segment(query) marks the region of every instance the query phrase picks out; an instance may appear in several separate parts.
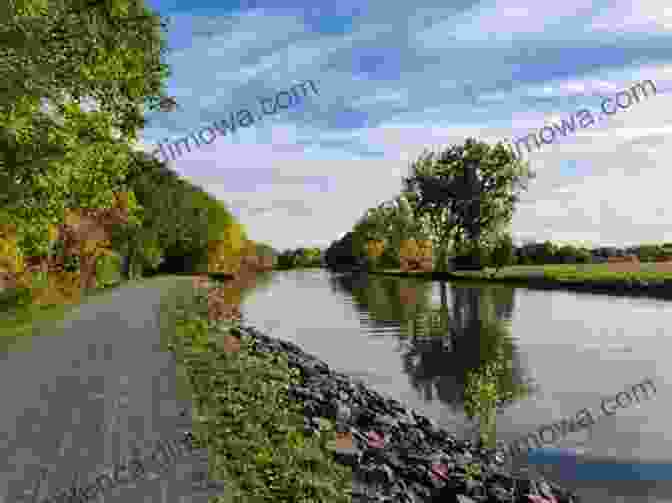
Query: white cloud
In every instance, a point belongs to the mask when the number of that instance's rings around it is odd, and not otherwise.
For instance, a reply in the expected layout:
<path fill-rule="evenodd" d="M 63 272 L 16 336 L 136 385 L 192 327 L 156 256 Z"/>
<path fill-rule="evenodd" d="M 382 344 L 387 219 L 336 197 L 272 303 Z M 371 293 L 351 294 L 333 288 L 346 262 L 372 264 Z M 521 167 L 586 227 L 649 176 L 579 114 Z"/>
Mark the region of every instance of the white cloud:
<path fill-rule="evenodd" d="M 634 32 L 649 32 L 657 30 L 672 30 L 672 8 L 657 0 L 624 0 L 614 3 L 611 9 L 595 19 L 591 25 L 591 29 L 622 33 L 627 31 Z"/>
<path fill-rule="evenodd" d="M 659 93 L 588 128 L 528 155 L 538 175 L 513 221 L 514 232 L 542 239 L 606 242 L 657 241 L 665 239 L 663 190 L 668 186 L 668 138 L 672 124 L 668 92 L 672 67 L 660 51 L 665 39 L 646 40 L 638 35 L 644 27 L 664 36 L 669 14 L 653 2 L 616 4 L 610 0 L 550 2 L 519 0 L 491 0 L 462 11 L 455 7 L 431 8 L 419 2 L 409 5 L 371 0 L 351 31 L 340 34 L 314 32 L 296 10 L 259 9 L 217 25 L 214 36 L 193 39 L 168 57 L 175 73 L 167 94 L 177 96 L 185 111 L 155 116 L 144 142 L 151 147 L 157 139 L 179 137 L 242 108 L 256 106 L 256 98 L 311 78 L 318 81 L 319 94 L 298 109 L 285 111 L 182 157 L 170 165 L 235 208 L 252 236 L 281 248 L 336 240 L 368 208 L 396 195 L 409 165 L 425 148 L 438 148 L 474 137 L 490 142 L 520 137 L 586 108 L 598 113 L 601 99 L 649 78 L 655 82 Z M 315 181 L 280 183 L 268 173 L 292 177 L 328 176 L 329 190 L 322 193 Z M 627 24 L 617 47 L 604 43 Z M 378 56 L 383 63 L 374 69 L 364 62 Z M 576 161 L 573 175 L 564 169 L 569 160 Z"/>

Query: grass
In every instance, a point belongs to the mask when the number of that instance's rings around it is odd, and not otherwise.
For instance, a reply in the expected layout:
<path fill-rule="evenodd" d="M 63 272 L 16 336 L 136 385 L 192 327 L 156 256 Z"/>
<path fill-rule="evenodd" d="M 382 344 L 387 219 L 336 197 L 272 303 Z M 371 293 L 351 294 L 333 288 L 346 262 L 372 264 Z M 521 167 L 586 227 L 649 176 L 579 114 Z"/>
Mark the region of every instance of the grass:
<path fill-rule="evenodd" d="M 25 336 L 31 336 L 53 331 L 54 327 L 73 313 L 83 304 L 90 300 L 124 285 L 133 284 L 142 280 L 134 280 L 130 281 L 121 281 L 116 283 L 108 282 L 105 286 L 86 293 L 81 296 L 80 302 L 69 304 L 39 305 L 34 304 L 22 305 L 16 305 L 8 296 L 8 291 L 0 295 L 0 350 L 6 350 L 18 342 L 28 338 Z"/>
<path fill-rule="evenodd" d="M 122 279 L 120 262 L 118 257 L 114 256 L 101 260 L 97 272 L 97 281 L 100 286 L 93 291 L 84 293 L 78 303 L 70 304 L 40 305 L 23 305 L 16 302 L 15 291 L 0 292 L 0 345 L 7 346 L 11 339 L 16 339 L 22 336 L 32 334 L 35 330 L 45 327 L 53 327 L 55 322 L 63 319 L 77 307 L 89 299 L 118 287 L 124 283 Z"/>
<path fill-rule="evenodd" d="M 615 263 L 613 264 L 577 264 L 573 265 L 565 264 L 558 265 L 516 266 L 507 267 L 500 270 L 495 277 L 502 280 L 523 280 L 533 278 L 542 278 L 562 282 L 570 281 L 575 282 L 587 281 L 596 282 L 607 282 L 633 280 L 651 281 L 662 280 L 672 280 L 672 268 L 669 264 L 658 263 L 625 264 Z M 495 271 L 491 268 L 487 268 L 484 272 L 472 271 L 457 272 L 454 274 L 465 278 L 486 279 Z"/>
<path fill-rule="evenodd" d="M 627 264 L 616 263 L 610 264 L 594 264 L 528 265 L 512 266 L 503 268 L 495 275 L 495 280 L 504 281 L 524 281 L 530 279 L 544 279 L 560 282 L 608 282 L 634 280 L 649 281 L 672 280 L 672 264 L 655 263 Z M 456 278 L 479 280 L 490 280 L 495 268 L 487 268 L 482 271 L 455 271 L 450 274 Z M 397 269 L 383 269 L 381 273 L 401 274 L 411 276 L 432 274 L 418 271 L 404 273 Z"/>
<path fill-rule="evenodd" d="M 40 325 L 48 323 L 52 323 L 63 318 L 74 307 L 70 305 L 40 306 L 34 305 L 28 306 L 13 307 L 5 311 L 0 314 L 0 334 L 3 340 L 7 338 L 13 339 L 31 333 Z"/>
<path fill-rule="evenodd" d="M 194 288 L 182 288 L 175 291 L 163 310 L 162 326 L 170 337 L 167 348 L 175 353 L 181 375 L 185 377 L 194 407 L 193 415 L 195 444 L 197 448 L 208 447 L 210 461 L 209 478 L 228 485 L 226 493 L 216 497 L 216 502 L 246 502 L 343 503 L 351 501 L 352 481 L 351 470 L 336 463 L 328 447 L 335 438 L 333 426 L 326 420 L 319 436 L 305 435 L 302 408 L 288 397 L 288 389 L 291 384 L 300 382 L 299 371 L 290 369 L 285 354 L 257 352 L 251 338 L 237 331 L 235 327 L 215 329 L 207 317 L 207 303 L 198 292 L 193 299 Z M 231 343 L 238 349 L 231 351 Z"/>

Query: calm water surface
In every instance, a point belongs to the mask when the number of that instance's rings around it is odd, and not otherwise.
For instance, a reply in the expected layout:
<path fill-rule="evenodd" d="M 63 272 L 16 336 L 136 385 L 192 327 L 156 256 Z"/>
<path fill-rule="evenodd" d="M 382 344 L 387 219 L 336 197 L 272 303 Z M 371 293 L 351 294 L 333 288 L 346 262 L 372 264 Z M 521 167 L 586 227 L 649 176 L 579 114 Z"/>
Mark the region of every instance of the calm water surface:
<path fill-rule="evenodd" d="M 672 304 L 668 301 L 578 293 L 527 290 L 499 285 L 444 285 L 416 279 L 334 273 L 319 269 L 274 272 L 246 296 L 241 307 L 247 321 L 275 337 L 290 340 L 329 363 L 333 369 L 361 378 L 367 385 L 424 413 L 461 438 L 474 438 L 477 428 L 465 413 L 470 376 L 482 375 L 490 365 L 499 364 L 502 369 L 494 383 L 501 396 L 511 391 L 514 397 L 504 402 L 496 416 L 496 438 L 506 443 L 586 408 L 597 418 L 602 398 L 613 396 L 650 377 L 657 389 L 650 399 L 618 410 L 613 416 L 600 418 L 594 426 L 566 437 L 555 445 L 579 450 L 585 459 L 663 461 L 672 463 L 672 449 L 669 407 L 672 385 Z M 669 482 L 580 482 L 565 480 L 555 466 L 536 466 L 538 470 L 579 491 L 589 503 L 631 501 L 672 502 L 672 468 Z"/>

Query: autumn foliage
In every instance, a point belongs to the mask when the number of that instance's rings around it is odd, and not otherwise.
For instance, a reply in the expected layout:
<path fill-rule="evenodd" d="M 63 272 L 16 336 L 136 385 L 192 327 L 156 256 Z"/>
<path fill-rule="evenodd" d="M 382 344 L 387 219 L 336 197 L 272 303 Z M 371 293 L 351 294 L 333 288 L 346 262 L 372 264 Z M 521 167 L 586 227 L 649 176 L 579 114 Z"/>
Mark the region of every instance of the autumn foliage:
<path fill-rule="evenodd" d="M 96 287 L 96 264 L 99 257 L 112 253 L 109 233 L 112 226 L 126 223 L 128 218 L 128 195 L 122 193 L 115 196 L 115 206 L 108 209 L 66 209 L 63 221 L 60 225 L 50 225 L 48 232 L 51 251 L 47 256 L 33 256 L 24 258 L 19 251 L 15 229 L 8 225 L 0 227 L 0 273 L 5 287 L 11 288 L 24 287 L 31 289 L 32 303 L 37 304 L 51 304 L 76 303 L 80 301 L 83 290 Z"/>
<path fill-rule="evenodd" d="M 383 253 L 385 249 L 385 241 L 381 240 L 368 240 L 365 246 L 366 255 L 369 259 L 374 266 Z"/>
<path fill-rule="evenodd" d="M 410 239 L 401 241 L 399 254 L 400 258 L 400 270 L 405 271 L 419 270 L 422 271 L 432 271 L 433 266 L 432 243 L 428 240 L 421 240 Z"/>
<path fill-rule="evenodd" d="M 241 302 L 240 293 L 240 289 L 233 284 L 227 284 L 227 285 L 210 289 L 207 294 L 208 300 L 208 316 L 210 320 L 216 321 L 220 321 L 240 319 L 240 312 L 239 307 Z"/>
<path fill-rule="evenodd" d="M 16 227 L 12 225 L 0 225 L 0 287 L 11 288 L 17 288 L 23 280 L 25 264 L 24 259 L 18 245 L 18 240 L 16 234 Z"/>
<path fill-rule="evenodd" d="M 221 273 L 239 276 L 273 269 L 273 257 L 266 254 L 259 254 L 259 248 L 257 243 L 244 237 L 242 229 L 239 225 L 235 224 L 225 230 L 223 239 L 209 241 L 208 246 L 208 273 Z"/>

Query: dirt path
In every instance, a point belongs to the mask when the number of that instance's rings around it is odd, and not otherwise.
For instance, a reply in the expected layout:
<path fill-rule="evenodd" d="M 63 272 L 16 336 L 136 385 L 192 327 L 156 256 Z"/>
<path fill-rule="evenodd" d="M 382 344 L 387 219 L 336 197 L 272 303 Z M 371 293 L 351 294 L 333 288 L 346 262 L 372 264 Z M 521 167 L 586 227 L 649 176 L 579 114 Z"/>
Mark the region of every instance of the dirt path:
<path fill-rule="evenodd" d="M 177 441 L 183 431 L 191 428 L 191 401 L 177 398 L 176 366 L 172 354 L 162 349 L 159 318 L 162 295 L 175 290 L 189 278 L 160 277 L 124 286 L 95 298 L 77 309 L 49 335 L 34 337 L 19 350 L 11 350 L 0 359 L 0 491 L 0 502 L 39 502 L 63 489 L 71 488 L 74 475 L 79 473 L 80 487 L 85 487 L 106 471 L 134 456 L 144 458 L 150 456 L 159 441 Z M 145 463 L 148 472 L 159 471 L 159 478 L 119 484 L 90 499 L 107 502 L 157 502 L 207 501 L 208 493 L 192 488 L 193 472 L 207 473 L 207 453 L 166 462 L 166 473 L 161 473 L 156 462 Z M 42 470 L 46 472 L 37 497 L 31 497 Z M 182 418 L 179 412 L 186 408 L 188 413 Z M 59 501 L 86 501 L 76 498 Z"/>

